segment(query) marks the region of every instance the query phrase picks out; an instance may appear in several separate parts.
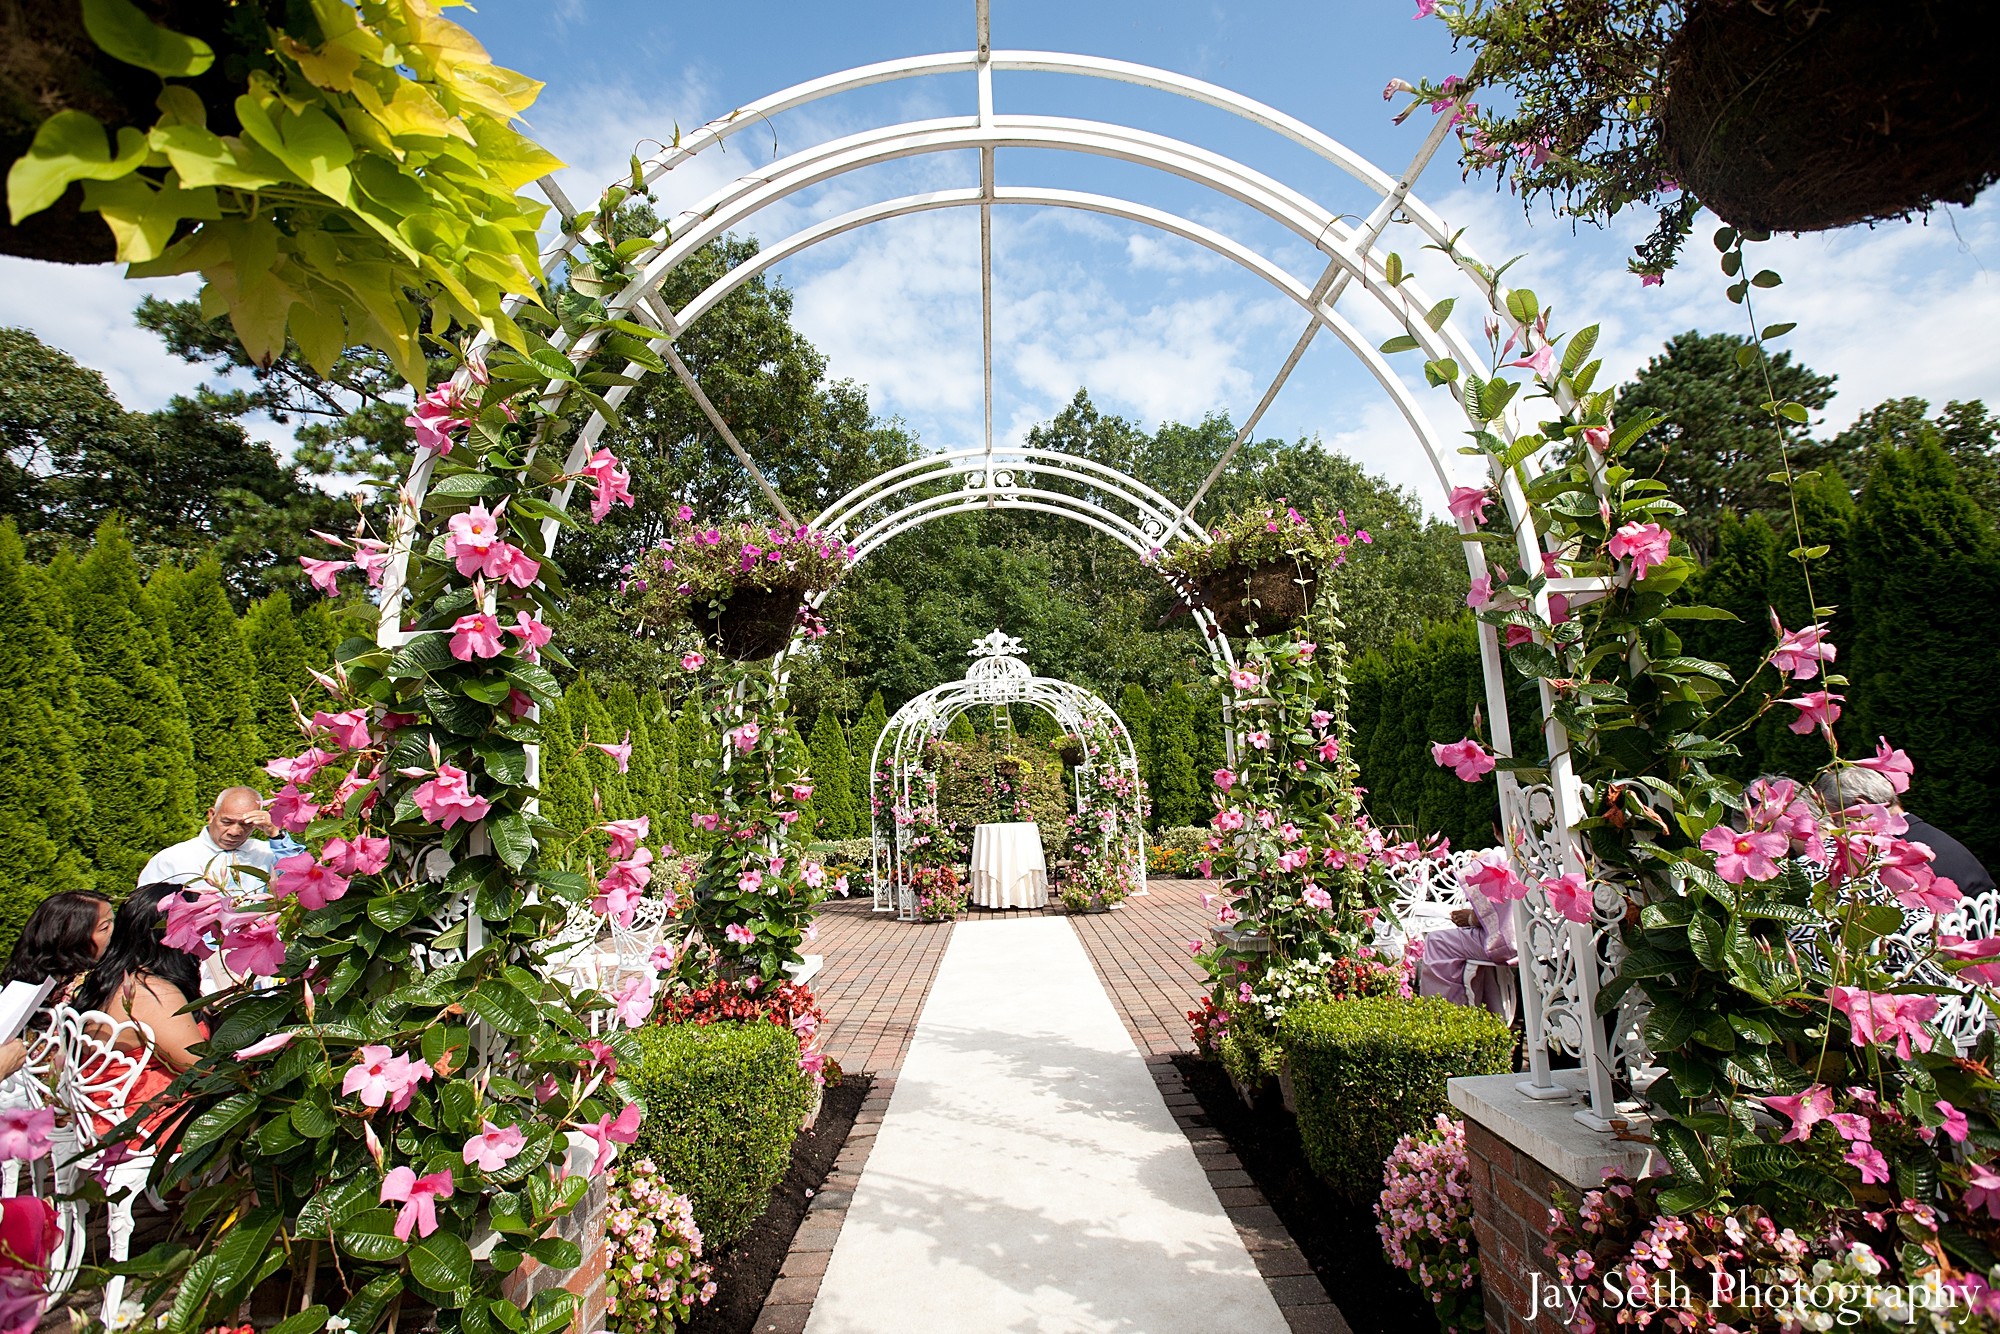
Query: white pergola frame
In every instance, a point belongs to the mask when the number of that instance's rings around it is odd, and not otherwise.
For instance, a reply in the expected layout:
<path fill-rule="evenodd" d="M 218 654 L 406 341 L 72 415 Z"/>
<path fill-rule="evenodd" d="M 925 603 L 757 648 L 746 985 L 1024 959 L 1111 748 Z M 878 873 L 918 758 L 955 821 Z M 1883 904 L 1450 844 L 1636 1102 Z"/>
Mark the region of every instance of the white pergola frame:
<path fill-rule="evenodd" d="M 974 207 L 980 212 L 984 433 L 979 445 L 932 454 L 863 483 L 820 515 L 818 526 L 853 543 L 862 557 L 922 523 L 950 514 L 1005 508 L 1061 515 L 1096 529 L 1143 558 L 1174 543 L 1208 540 L 1192 513 L 1259 422 L 1322 329 L 1347 348 L 1395 406 L 1447 491 L 1456 452 L 1420 410 L 1413 391 L 1336 306 L 1356 292 L 1414 338 L 1425 359 L 1484 365 L 1455 317 L 1430 326 L 1433 298 L 1407 273 L 1392 282 L 1376 246 L 1391 225 L 1411 228 L 1419 245 L 1439 249 L 1485 294 L 1491 318 L 1517 328 L 1494 275 L 1412 188 L 1448 135 L 1451 117 L 1440 116 L 1407 167 L 1395 177 L 1325 133 L 1265 103 L 1204 80 L 1108 57 L 990 48 L 987 0 L 976 0 L 976 49 L 882 61 L 794 85 L 703 125 L 640 163 L 646 185 L 777 114 L 847 93 L 908 79 L 972 74 L 978 91 L 974 112 L 874 128 L 801 149 L 726 185 L 670 219 L 636 261 L 633 281 L 605 303 L 610 314 L 656 329 L 652 343 L 782 519 L 794 518 L 675 349 L 680 334 L 750 278 L 826 240 L 889 219 L 949 208 Z M 1303 332 L 1203 484 L 1180 505 L 1138 480 L 1074 455 L 996 445 L 992 428 L 992 210 L 997 206 L 1061 207 L 1121 218 L 1191 241 L 1253 273 L 1296 302 L 1306 315 Z M 1590 1106 L 1578 1119 L 1604 1130 L 1618 1114 L 1612 1090 L 1614 1047 L 1593 1015 L 1597 990 L 1611 976 L 1622 900 L 1614 886 L 1599 885 L 1597 922 L 1567 924 L 1537 891 L 1516 912 L 1531 1073 L 1522 1093 L 1539 1099 L 1571 1096 L 1550 1074 L 1550 1044 L 1581 1058 Z M 1139 128 L 1100 121 L 997 111 L 995 73 L 1055 74 L 1138 86 L 1205 104 L 1265 129 L 1339 169 L 1375 195 L 1378 202 L 1358 226 L 1304 191 L 1199 146 Z M 775 240 L 675 310 L 660 295 L 665 278 L 704 246 L 806 188 L 885 162 L 970 149 L 979 155 L 979 185 L 881 200 Z M 1300 276 L 1215 228 L 1139 201 L 1082 191 L 997 184 L 995 157 L 1014 148 L 1098 155 L 1169 173 L 1253 209 L 1327 257 L 1321 273 Z M 1524 874 L 1587 872 L 1574 831 L 1583 811 L 1564 732 L 1543 682 L 1539 687 L 1550 782 L 1527 787 L 1499 774 L 1503 822 Z M 408 558 L 437 455 L 420 449 L 401 493 L 377 641 L 399 646 Z M 1514 753 L 1497 631 L 1483 622 L 1478 629 L 1489 732 L 1496 752 Z M 1524 568 L 1537 569 L 1544 549 L 1516 473 L 1502 469 L 1491 479 L 1513 526 L 1514 555 Z M 557 272 L 580 243 L 600 239 L 555 181 L 538 182 L 564 224 L 543 258 L 544 272 Z M 1546 620 L 1550 593 L 1585 601 L 1609 586 L 1595 577 L 1551 579 L 1531 605 Z M 576 474 L 608 424 L 595 413 L 580 429 L 562 471 Z M 1219 668 L 1233 664 L 1228 641 L 1198 607 L 1195 613 Z M 602 336 L 562 334 L 554 344 L 579 359 Z M 1470 579 L 1488 573 L 1481 543 L 1462 543 Z M 1511 444 L 1518 424 L 1517 408 L 1483 427 Z M 614 409 L 631 391 L 625 384 L 604 394 Z M 565 388 L 552 380 L 543 401 L 559 405 Z M 560 525 L 551 518 L 542 536 L 552 550 Z"/>
<path fill-rule="evenodd" d="M 900 920 L 915 920 L 916 904 L 905 875 L 910 834 L 907 817 L 919 804 L 914 784 L 929 743 L 942 737 L 955 718 L 978 706 L 1000 709 L 1019 702 L 1049 714 L 1062 730 L 1087 742 L 1101 729 L 1113 748 L 1111 756 L 1094 758 L 1088 751 L 1071 773 L 1073 803 L 1080 810 L 1105 761 L 1128 778 L 1142 801 L 1144 788 L 1132 735 L 1114 709 L 1099 696 L 1076 683 L 1033 675 L 1017 655 L 1018 640 L 1003 651 L 985 652 L 1005 641 L 998 630 L 973 650 L 974 660 L 963 679 L 942 684 L 908 700 L 887 722 L 870 756 L 871 876 L 875 912 L 896 911 Z M 1146 892 L 1145 830 L 1136 802 L 1126 812 L 1127 836 L 1134 851 L 1128 869 L 1140 895 Z M 881 792 L 885 749 L 888 757 L 889 792 Z"/>

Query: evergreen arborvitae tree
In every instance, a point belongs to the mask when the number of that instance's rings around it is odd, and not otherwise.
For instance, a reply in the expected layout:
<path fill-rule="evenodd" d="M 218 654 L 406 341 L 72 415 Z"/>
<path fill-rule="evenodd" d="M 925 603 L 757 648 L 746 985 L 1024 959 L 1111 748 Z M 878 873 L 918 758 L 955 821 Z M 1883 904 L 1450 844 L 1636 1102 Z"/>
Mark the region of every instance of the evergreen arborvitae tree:
<path fill-rule="evenodd" d="M 102 887 L 122 890 L 136 884 L 137 874 L 155 851 L 188 837 L 196 828 L 202 803 L 197 800 L 186 707 L 170 669 L 170 652 L 155 636 L 137 562 L 121 523 L 109 519 L 99 529 L 92 549 L 75 567 L 66 590 L 78 667 L 78 748 L 91 765 L 91 813 L 82 842 Z"/>
<path fill-rule="evenodd" d="M 676 721 L 662 694 L 655 689 L 641 699 L 640 706 L 651 734 L 658 768 L 656 786 L 659 814 L 655 817 L 654 828 L 660 836 L 678 850 L 687 846 L 691 829 L 682 783 L 683 775 L 680 761 Z"/>
<path fill-rule="evenodd" d="M 542 710 L 542 726 L 539 803 L 540 813 L 557 831 L 552 841 L 557 849 L 556 861 L 568 869 L 580 868 L 590 847 L 584 834 L 596 821 L 589 768 L 580 750 L 580 743 L 571 722 L 574 709 L 568 691 L 555 707 Z"/>
<path fill-rule="evenodd" d="M 76 746 L 78 661 L 69 641 L 65 611 L 42 575 L 26 563 L 22 542 L 11 521 L 0 522 L 0 698 L 8 702 L 0 711 L 0 950 L 10 951 L 27 916 L 48 893 L 91 889 L 95 883 L 79 839 L 89 825 L 90 804 L 79 773 Z"/>
<path fill-rule="evenodd" d="M 959 712 L 946 729 L 945 739 L 954 743 L 970 745 L 977 742 L 978 737 L 969 717 L 965 712 Z"/>
<path fill-rule="evenodd" d="M 2000 645 L 1990 621 L 2000 601 L 2000 540 L 1990 519 L 1963 489 L 1956 467 L 1936 439 L 1925 438 L 1913 446 L 1878 452 L 1855 515 L 1847 567 L 1856 629 L 1848 673 L 1852 725 L 1841 730 L 1848 749 L 1871 752 L 1878 734 L 1907 751 L 1915 762 L 1915 776 L 1905 800 L 1910 810 L 1958 837 L 1989 865 L 2000 860 L 2000 806 L 1992 797 L 2000 785 L 2000 699 L 1991 686 L 2000 676 Z"/>
<path fill-rule="evenodd" d="M 255 668 L 248 693 L 264 759 L 296 753 L 303 740 L 294 714 L 294 698 L 303 703 L 319 691 L 310 674 L 306 648 L 288 595 L 278 591 L 250 605 L 242 621 L 242 639 Z"/>
<path fill-rule="evenodd" d="M 811 770 L 819 836 L 828 839 L 845 839 L 857 837 L 857 815 L 854 805 L 850 755 L 841 724 L 830 709 L 822 708 L 810 736 Z"/>
<path fill-rule="evenodd" d="M 587 677 L 579 675 L 565 693 L 564 701 L 573 735 L 580 750 L 579 762 L 595 794 L 591 823 L 626 818 L 642 813 L 636 808 L 627 775 L 620 773 L 614 759 L 595 745 L 600 744 L 618 744 L 627 739 L 627 728 L 615 723 L 609 711 Z"/>
<path fill-rule="evenodd" d="M 226 787 L 248 783 L 272 754 L 265 753 L 252 696 L 256 666 L 244 643 L 239 622 L 229 600 L 219 560 L 211 554 L 186 572 L 168 564 L 157 570 L 148 584 L 148 596 L 161 615 L 171 642 L 173 668 L 187 708 L 199 800 L 205 804 Z"/>
<path fill-rule="evenodd" d="M 661 756 L 636 694 L 629 685 L 621 681 L 613 684 L 604 694 L 603 701 L 614 732 L 630 735 L 632 749 L 625 778 L 628 797 L 637 814 L 645 814 L 657 824 L 660 820 L 661 782 L 660 778 Z"/>
<path fill-rule="evenodd" d="M 1141 775 L 1150 790 L 1155 781 L 1153 734 L 1154 712 L 1150 698 L 1139 684 L 1133 683 L 1125 686 L 1118 703 L 1118 714 L 1130 734 L 1140 766 Z"/>
<path fill-rule="evenodd" d="M 1493 841 L 1498 802 L 1493 783 L 1467 784 L 1434 763 L 1430 745 L 1471 735 L 1490 742 L 1491 725 L 1475 733 L 1472 720 L 1475 707 L 1484 715 L 1484 683 L 1475 624 L 1466 618 L 1431 627 L 1422 640 L 1399 639 L 1386 655 L 1373 651 L 1354 663 L 1349 672 L 1350 720 L 1361 778 L 1371 816 L 1384 827 L 1399 826 L 1415 837 L 1445 834 L 1456 848 L 1489 846 Z M 1532 755 L 1538 742 L 1530 730 L 1521 729 L 1517 752 Z"/>
<path fill-rule="evenodd" d="M 1192 825 L 1202 818 L 1200 772 L 1197 768 L 1196 708 L 1193 699 L 1179 682 L 1169 685 L 1154 723 L 1154 779 L 1151 790 L 1155 824 L 1161 828 Z"/>
<path fill-rule="evenodd" d="M 692 829 L 692 815 L 714 811 L 714 797 L 711 764 L 713 760 L 712 747 L 720 744 L 708 727 L 706 707 L 698 695 L 691 695 L 684 699 L 675 719 L 674 740 L 682 800 L 690 818 L 686 847 L 700 849 L 707 845 L 702 831 Z"/>
<path fill-rule="evenodd" d="M 889 720 L 882 692 L 878 690 L 872 694 L 852 732 L 850 743 L 855 807 L 863 831 L 868 830 L 872 823 L 870 800 L 870 771 L 876 745 Z"/>

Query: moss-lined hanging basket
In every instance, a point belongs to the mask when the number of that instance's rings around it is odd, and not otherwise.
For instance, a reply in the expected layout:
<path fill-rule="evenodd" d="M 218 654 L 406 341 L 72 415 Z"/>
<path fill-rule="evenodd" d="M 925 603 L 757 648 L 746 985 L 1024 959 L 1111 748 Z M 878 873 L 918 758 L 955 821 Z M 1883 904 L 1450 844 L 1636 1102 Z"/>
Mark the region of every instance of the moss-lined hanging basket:
<path fill-rule="evenodd" d="M 1253 626 L 1259 634 L 1285 633 L 1295 626 L 1311 608 L 1317 577 L 1289 557 L 1253 566 L 1230 566 L 1190 576 L 1203 605 L 1210 611 L 1223 633 L 1234 635 L 1248 634 Z"/>

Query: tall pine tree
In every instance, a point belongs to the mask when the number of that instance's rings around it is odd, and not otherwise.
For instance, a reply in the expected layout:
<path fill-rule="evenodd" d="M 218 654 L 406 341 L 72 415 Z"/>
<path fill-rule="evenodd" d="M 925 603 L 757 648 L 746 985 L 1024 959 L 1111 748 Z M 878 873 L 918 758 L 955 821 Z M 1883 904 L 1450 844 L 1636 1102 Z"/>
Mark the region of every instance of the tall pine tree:
<path fill-rule="evenodd" d="M 830 709 L 822 707 L 810 736 L 811 768 L 819 836 L 828 839 L 857 838 L 857 813 L 854 806 L 850 755 L 841 724 Z"/>
<path fill-rule="evenodd" d="M 855 807 L 864 832 L 871 824 L 870 790 L 870 768 L 881 733 L 886 728 L 888 716 L 882 692 L 877 690 L 871 696 L 853 729 L 850 742 Z"/>
<path fill-rule="evenodd" d="M 80 750 L 92 763 L 92 809 L 83 841 L 103 888 L 131 887 L 151 854 L 196 832 L 202 803 L 197 800 L 186 706 L 171 672 L 169 648 L 156 638 L 137 563 L 122 524 L 110 519 L 99 528 L 92 550 L 75 565 L 66 590 L 79 669 L 77 681 Z"/>
<path fill-rule="evenodd" d="M 172 665 L 187 708 L 198 797 L 205 804 L 225 787 L 248 783 L 271 753 L 265 753 L 253 698 L 255 662 L 243 641 L 239 621 L 229 601 L 220 563 L 212 554 L 187 571 L 163 564 L 148 583 L 148 594 L 166 628 L 172 647 Z"/>
<path fill-rule="evenodd" d="M 1905 802 L 1913 812 L 1959 838 L 1989 865 L 2000 861 L 2000 729 L 2000 640 L 1993 635 L 1992 616 L 2000 601 L 2000 540 L 1989 517 L 1965 491 L 1951 458 L 1934 438 L 1878 452 L 1855 515 L 1848 568 L 1856 628 L 1850 667 L 1852 730 L 1841 730 L 1849 749 L 1871 750 L 1878 734 L 1909 752 L 1917 768 Z"/>
<path fill-rule="evenodd" d="M 1154 780 L 1151 791 L 1156 826 L 1162 829 L 1195 824 L 1202 816 L 1200 775 L 1197 765 L 1196 708 L 1191 694 L 1177 681 L 1168 687 L 1153 725 Z"/>
<path fill-rule="evenodd" d="M 78 661 L 68 639 L 66 611 L 41 574 L 26 563 L 22 542 L 11 521 L 0 522 L 0 698 L 8 702 L 0 711 L 0 951 L 10 951 L 27 916 L 48 893 L 91 889 L 94 878 L 79 841 L 90 822 L 90 804 L 79 771 L 76 747 Z"/>

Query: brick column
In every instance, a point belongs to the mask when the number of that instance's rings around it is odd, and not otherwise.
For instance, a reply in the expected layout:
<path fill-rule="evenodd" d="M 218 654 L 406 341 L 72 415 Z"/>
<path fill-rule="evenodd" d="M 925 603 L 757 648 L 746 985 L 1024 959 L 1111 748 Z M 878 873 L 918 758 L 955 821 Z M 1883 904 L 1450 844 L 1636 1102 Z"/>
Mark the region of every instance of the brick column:
<path fill-rule="evenodd" d="M 559 1288 L 583 1299 L 568 1334 L 581 1334 L 604 1329 L 607 1305 L 605 1280 L 608 1255 L 605 1225 L 608 1202 L 607 1178 L 601 1174 L 592 1179 L 588 1193 L 574 1209 L 559 1221 L 553 1235 L 575 1242 L 583 1252 L 582 1264 L 570 1271 L 552 1269 L 530 1258 L 502 1280 L 502 1295 L 524 1309 L 538 1292 Z"/>

